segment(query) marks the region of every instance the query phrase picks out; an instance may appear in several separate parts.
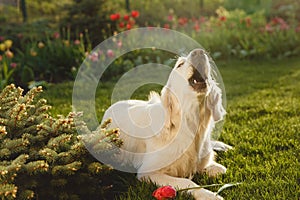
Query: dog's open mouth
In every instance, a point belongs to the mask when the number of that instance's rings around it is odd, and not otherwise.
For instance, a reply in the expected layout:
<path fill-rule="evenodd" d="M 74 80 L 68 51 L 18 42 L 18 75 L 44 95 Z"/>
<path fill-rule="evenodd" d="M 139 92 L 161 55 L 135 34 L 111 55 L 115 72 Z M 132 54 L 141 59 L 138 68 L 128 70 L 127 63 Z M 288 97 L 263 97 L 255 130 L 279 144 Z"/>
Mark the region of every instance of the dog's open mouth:
<path fill-rule="evenodd" d="M 193 75 L 188 79 L 190 80 L 188 80 L 191 87 L 197 92 L 204 92 L 206 88 L 206 83 L 205 81 L 200 74 L 195 68 L 193 71 Z"/>

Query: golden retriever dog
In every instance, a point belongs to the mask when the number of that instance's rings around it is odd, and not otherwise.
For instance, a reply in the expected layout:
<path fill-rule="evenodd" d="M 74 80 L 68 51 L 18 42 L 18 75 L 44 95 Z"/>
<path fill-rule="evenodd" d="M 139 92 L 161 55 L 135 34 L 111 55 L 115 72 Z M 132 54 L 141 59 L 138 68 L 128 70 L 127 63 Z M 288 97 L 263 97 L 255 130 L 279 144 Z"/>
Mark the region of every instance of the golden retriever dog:
<path fill-rule="evenodd" d="M 214 153 L 213 148 L 226 150 L 231 147 L 221 142 L 211 140 L 211 133 L 216 122 L 223 119 L 225 111 L 222 105 L 222 97 L 221 90 L 212 75 L 213 73 L 209 58 L 205 51 L 201 49 L 195 49 L 189 53 L 187 57 L 179 57 L 173 69 L 170 74 L 167 82 L 160 94 L 151 91 L 148 101 L 134 100 L 119 101 L 111 106 L 105 113 L 103 119 L 112 118 L 112 123 L 109 128 L 119 128 L 121 133 L 120 137 L 124 141 L 120 155 L 123 164 L 128 164 L 136 168 L 139 179 L 145 181 L 149 180 L 159 185 L 170 185 L 178 189 L 190 188 L 199 186 L 191 180 L 195 173 L 206 173 L 210 176 L 215 176 L 226 172 L 226 168 L 214 161 Z M 222 199 L 223 198 L 206 189 L 191 189 L 187 190 L 198 200 Z"/>

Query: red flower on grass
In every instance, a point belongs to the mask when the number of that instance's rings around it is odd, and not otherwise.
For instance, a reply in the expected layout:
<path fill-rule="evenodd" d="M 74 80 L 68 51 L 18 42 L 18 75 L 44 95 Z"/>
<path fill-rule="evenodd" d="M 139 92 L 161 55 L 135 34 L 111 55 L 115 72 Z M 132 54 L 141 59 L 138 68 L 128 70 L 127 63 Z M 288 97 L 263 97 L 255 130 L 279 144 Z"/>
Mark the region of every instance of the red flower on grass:
<path fill-rule="evenodd" d="M 174 188 L 171 186 L 165 186 L 161 187 L 155 190 L 152 194 L 152 196 L 156 198 L 158 200 L 164 200 L 171 199 L 176 197 L 176 192 L 175 188 Z"/>

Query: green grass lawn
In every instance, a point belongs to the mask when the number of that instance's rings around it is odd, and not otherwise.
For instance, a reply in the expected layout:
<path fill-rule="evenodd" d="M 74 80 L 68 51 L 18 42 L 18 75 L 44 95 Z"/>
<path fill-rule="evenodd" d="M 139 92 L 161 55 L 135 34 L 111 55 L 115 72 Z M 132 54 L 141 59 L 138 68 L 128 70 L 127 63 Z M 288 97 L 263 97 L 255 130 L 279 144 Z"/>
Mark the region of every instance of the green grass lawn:
<path fill-rule="evenodd" d="M 218 153 L 217 161 L 227 167 L 227 173 L 217 178 L 209 178 L 204 175 L 196 175 L 194 180 L 201 185 L 220 183 L 242 182 L 242 184 L 224 191 L 220 194 L 226 199 L 275 199 L 282 200 L 291 199 L 300 200 L 300 194 L 300 100 L 300 58 L 269 61 L 230 61 L 217 63 L 225 84 L 227 99 L 227 114 L 220 140 L 233 146 L 233 150 L 223 153 Z M 156 187 L 152 184 L 146 184 L 135 181 L 133 175 L 123 175 L 121 183 L 117 183 L 113 189 L 116 193 L 123 192 L 119 199 L 151 199 L 152 192 Z M 43 95 L 53 107 L 52 112 L 56 114 L 67 114 L 71 109 L 72 83 L 65 83 L 57 85 L 50 86 Z M 97 98 L 97 109 L 100 118 L 110 102 L 111 85 L 106 83 L 99 93 L 101 98 Z M 118 187 L 122 184 L 129 188 L 128 193 Z M 146 98 L 148 91 L 143 88 L 141 97 Z M 186 196 L 179 196 L 178 199 L 193 199 Z M 215 192 L 219 188 L 211 188 Z"/>

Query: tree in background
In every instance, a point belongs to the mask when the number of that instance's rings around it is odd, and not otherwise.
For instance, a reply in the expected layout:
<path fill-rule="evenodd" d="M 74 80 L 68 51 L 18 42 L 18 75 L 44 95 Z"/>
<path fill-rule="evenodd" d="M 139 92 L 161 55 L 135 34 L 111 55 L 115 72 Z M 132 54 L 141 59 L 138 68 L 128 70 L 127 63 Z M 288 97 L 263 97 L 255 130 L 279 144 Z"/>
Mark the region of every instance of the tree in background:
<path fill-rule="evenodd" d="M 64 19 L 61 20 L 60 27 L 63 28 L 68 27 L 71 31 L 72 34 L 71 37 L 74 37 L 80 33 L 86 33 L 88 30 L 88 34 L 93 46 L 97 45 L 109 36 L 113 35 L 112 34 L 114 29 L 111 25 L 111 21 L 109 20 L 109 16 L 111 12 L 110 8 L 105 6 L 106 2 L 105 0 L 73 0 L 73 3 L 66 7 L 67 13 Z"/>
<path fill-rule="evenodd" d="M 26 4 L 26 0 L 21 0 L 20 3 L 20 7 L 22 14 L 23 18 L 23 22 L 27 22 L 27 13 Z"/>

